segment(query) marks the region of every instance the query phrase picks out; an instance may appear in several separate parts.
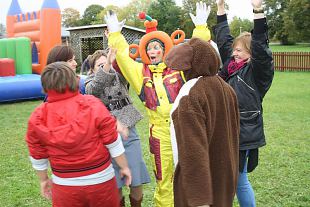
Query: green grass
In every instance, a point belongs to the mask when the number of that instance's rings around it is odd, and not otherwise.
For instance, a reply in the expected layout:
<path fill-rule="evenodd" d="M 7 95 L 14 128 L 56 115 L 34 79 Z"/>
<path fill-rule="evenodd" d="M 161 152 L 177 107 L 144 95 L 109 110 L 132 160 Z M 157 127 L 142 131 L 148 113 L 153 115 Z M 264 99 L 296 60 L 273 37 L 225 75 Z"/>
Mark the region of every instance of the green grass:
<path fill-rule="evenodd" d="M 285 46 L 277 44 L 270 44 L 270 49 L 271 47 L 272 52 L 310 52 L 310 44 L 300 44 Z"/>
<path fill-rule="evenodd" d="M 264 116 L 267 145 L 260 150 L 260 156 L 259 165 L 255 171 L 249 174 L 249 178 L 252 184 L 254 189 L 258 207 L 264 206 L 279 207 L 303 207 L 310 206 L 310 107 L 310 89 L 309 85 L 310 73 L 302 72 L 292 72 L 288 73 L 282 72 L 276 72 L 273 84 L 270 90 L 267 94 L 264 100 Z M 38 180 L 29 162 L 27 150 L 24 140 L 24 135 L 26 130 L 28 117 L 33 110 L 42 101 L 29 101 L 20 103 L 4 104 L 0 104 L 0 127 L 1 131 L 0 140 L 0 149 L 1 153 L 0 160 L 0 201 L 1 207 L 21 207 L 25 206 L 36 207 L 46 207 L 52 205 L 40 197 Z M 147 120 L 145 117 L 137 126 L 142 142 L 143 154 L 152 178 L 152 183 L 145 186 L 143 206 L 152 206 L 155 183 L 150 162 L 148 147 L 148 137 Z M 134 100 L 136 105 L 141 111 L 146 112 L 141 104 L 134 95 Z M 238 206 L 236 200 L 234 206 Z M 128 195 L 128 190 L 124 192 Z"/>

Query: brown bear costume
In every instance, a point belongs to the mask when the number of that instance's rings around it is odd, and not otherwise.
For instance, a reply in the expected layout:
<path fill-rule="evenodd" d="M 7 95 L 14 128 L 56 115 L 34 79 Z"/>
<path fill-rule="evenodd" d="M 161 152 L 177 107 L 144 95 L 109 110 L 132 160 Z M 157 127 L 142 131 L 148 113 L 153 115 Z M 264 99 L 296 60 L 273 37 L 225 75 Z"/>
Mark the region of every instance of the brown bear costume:
<path fill-rule="evenodd" d="M 173 107 L 172 116 L 175 132 L 178 154 L 178 161 L 174 176 L 174 201 L 176 207 L 190 207 L 208 205 L 216 207 L 228 207 L 232 205 L 237 185 L 238 174 L 239 116 L 237 98 L 233 89 L 216 74 L 220 66 L 220 60 L 218 55 L 214 48 L 207 42 L 197 38 L 193 38 L 189 42 L 174 47 L 167 56 L 165 62 L 168 67 L 174 69 L 183 71 L 187 82 L 180 91 L 181 98 L 176 102 L 177 106 Z M 188 82 L 191 89 L 183 89 L 187 87 Z M 182 90 L 188 93 L 182 96 Z"/>

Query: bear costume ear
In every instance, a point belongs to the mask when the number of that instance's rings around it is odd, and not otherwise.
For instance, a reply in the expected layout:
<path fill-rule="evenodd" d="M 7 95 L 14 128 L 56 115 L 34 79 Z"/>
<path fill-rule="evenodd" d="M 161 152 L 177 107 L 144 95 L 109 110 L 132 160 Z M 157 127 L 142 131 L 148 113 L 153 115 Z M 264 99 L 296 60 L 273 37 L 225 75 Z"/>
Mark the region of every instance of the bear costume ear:
<path fill-rule="evenodd" d="M 175 70 L 182 71 L 189 70 L 192 68 L 193 54 L 193 49 L 188 43 L 184 43 L 175 46 L 170 50 L 166 57 L 164 61 L 167 67 L 168 67 Z"/>

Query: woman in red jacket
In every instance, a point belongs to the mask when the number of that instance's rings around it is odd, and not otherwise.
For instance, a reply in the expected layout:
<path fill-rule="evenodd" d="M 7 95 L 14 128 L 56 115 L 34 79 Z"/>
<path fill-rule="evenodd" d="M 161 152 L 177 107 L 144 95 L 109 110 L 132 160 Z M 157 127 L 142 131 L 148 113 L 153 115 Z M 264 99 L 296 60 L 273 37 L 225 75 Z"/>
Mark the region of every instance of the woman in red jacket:
<path fill-rule="evenodd" d="M 80 95 L 78 88 L 78 80 L 75 73 L 71 68 L 68 63 L 62 62 L 56 62 L 46 66 L 42 74 L 41 79 L 42 85 L 44 90 L 48 95 L 47 101 L 39 105 L 32 114 L 29 120 L 26 138 L 32 165 L 36 171 L 40 181 L 41 195 L 48 199 L 52 198 L 53 206 L 60 207 L 73 206 L 108 206 L 119 207 L 118 192 L 113 168 L 111 162 L 112 157 L 120 167 L 120 174 L 127 178 L 126 185 L 131 184 L 131 175 L 124 152 L 124 148 L 121 139 L 116 130 L 116 122 L 109 112 L 99 99 L 89 95 Z M 47 173 L 48 163 L 50 164 L 52 172 L 52 180 L 50 180 Z"/>

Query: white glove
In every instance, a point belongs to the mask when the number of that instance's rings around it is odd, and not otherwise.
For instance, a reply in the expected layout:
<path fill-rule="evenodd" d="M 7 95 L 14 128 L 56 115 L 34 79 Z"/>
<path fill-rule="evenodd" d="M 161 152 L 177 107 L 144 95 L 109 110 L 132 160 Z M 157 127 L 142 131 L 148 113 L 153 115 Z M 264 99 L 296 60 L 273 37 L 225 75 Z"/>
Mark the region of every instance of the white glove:
<path fill-rule="evenodd" d="M 198 2 L 196 4 L 196 16 L 195 16 L 191 13 L 189 14 L 191 18 L 193 23 L 195 24 L 195 26 L 207 24 L 207 20 L 211 10 L 210 6 L 206 7 L 206 3 L 202 3 L 202 1 Z"/>
<path fill-rule="evenodd" d="M 124 21 L 119 22 L 117 17 L 116 13 L 110 10 L 106 13 L 108 14 L 104 16 L 104 19 L 107 25 L 109 32 L 110 33 L 114 32 L 118 32 L 122 30 L 123 25 L 124 26 L 126 19 L 122 20 Z"/>

